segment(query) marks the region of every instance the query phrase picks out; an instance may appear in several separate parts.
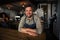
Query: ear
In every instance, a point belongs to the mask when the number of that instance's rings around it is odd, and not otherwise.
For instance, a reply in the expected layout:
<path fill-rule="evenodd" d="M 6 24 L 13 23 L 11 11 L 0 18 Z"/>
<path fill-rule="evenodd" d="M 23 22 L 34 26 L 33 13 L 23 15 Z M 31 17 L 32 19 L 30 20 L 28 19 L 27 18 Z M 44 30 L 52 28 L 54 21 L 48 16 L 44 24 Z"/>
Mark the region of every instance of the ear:
<path fill-rule="evenodd" d="M 25 10 L 24 13 L 25 15 Z"/>

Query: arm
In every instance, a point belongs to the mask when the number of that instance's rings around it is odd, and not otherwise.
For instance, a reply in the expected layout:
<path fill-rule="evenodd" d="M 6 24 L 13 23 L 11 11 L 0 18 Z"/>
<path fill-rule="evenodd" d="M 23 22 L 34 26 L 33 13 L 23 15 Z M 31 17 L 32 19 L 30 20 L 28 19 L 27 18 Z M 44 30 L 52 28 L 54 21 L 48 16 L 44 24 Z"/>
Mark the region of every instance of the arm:
<path fill-rule="evenodd" d="M 31 35 L 32 36 L 38 36 L 36 29 L 31 29 L 27 28 L 27 34 Z"/>
<path fill-rule="evenodd" d="M 36 32 L 31 29 L 27 28 L 23 28 L 24 24 L 25 17 L 22 17 L 19 24 L 18 31 L 24 33 L 28 33 L 26 32 L 30 33 L 31 31 Z"/>
<path fill-rule="evenodd" d="M 36 29 L 24 28 L 23 29 L 24 23 L 24 18 L 22 18 L 19 24 L 18 31 L 24 33 L 26 33 L 32 36 L 36 36 L 37 34 Z"/>
<path fill-rule="evenodd" d="M 24 19 L 26 18 L 22 17 L 19 24 L 18 29 L 19 32 L 21 32 L 21 28 L 22 30 L 24 23 Z"/>
<path fill-rule="evenodd" d="M 41 20 L 38 16 L 37 18 L 36 25 L 37 29 L 37 33 L 40 34 L 42 33 L 43 28 L 41 24 Z"/>

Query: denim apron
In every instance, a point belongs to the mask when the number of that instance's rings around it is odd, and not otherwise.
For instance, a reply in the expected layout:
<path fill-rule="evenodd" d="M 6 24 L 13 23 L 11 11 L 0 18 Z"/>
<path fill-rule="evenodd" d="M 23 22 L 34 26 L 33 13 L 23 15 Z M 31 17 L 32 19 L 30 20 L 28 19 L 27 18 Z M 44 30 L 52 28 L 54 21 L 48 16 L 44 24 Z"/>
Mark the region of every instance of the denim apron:
<path fill-rule="evenodd" d="M 36 29 L 36 24 L 34 20 L 34 16 L 33 18 L 33 24 L 27 24 L 26 21 L 26 17 L 25 19 L 24 28 L 27 28 Z"/>

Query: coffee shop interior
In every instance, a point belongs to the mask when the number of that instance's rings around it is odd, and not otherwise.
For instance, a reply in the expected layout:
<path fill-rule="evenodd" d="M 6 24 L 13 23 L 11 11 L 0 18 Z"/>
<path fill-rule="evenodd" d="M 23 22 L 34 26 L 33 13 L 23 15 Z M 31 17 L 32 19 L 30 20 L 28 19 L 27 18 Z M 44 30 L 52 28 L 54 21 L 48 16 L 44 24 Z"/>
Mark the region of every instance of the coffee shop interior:
<path fill-rule="evenodd" d="M 0 40 L 16 40 L 20 40 L 19 36 L 17 35 L 19 35 L 18 30 L 18 26 L 20 21 L 22 17 L 23 15 L 24 17 L 24 7 L 29 4 L 32 4 L 34 7 L 34 11 L 32 11 L 36 14 L 34 15 L 38 15 L 41 19 L 41 23 L 43 23 L 40 25 L 43 25 L 43 31 L 45 32 L 46 36 L 45 35 L 46 39 L 47 40 L 59 40 L 59 36 L 60 38 L 59 33 L 59 28 L 58 24 L 59 24 L 58 20 L 60 20 L 59 18 L 58 18 L 60 14 L 59 13 L 59 8 L 60 10 L 59 5 L 59 1 L 57 0 L 0 0 Z M 57 28 L 57 26 L 58 26 L 58 27 Z M 19 38 L 19 39 L 18 39 L 18 38 Z"/>

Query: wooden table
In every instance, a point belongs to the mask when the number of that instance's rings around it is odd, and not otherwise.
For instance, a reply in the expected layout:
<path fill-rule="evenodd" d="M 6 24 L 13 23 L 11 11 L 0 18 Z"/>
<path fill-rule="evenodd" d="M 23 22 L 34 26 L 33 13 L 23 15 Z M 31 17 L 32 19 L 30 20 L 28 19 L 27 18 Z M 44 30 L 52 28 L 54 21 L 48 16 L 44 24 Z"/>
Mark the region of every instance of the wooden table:
<path fill-rule="evenodd" d="M 3 28 L 0 27 L 0 40 L 24 40 L 20 38 L 21 36 L 21 34 L 16 30 L 11 29 Z M 46 37 L 46 35 L 44 33 L 41 37 L 41 39 L 47 38 Z"/>

